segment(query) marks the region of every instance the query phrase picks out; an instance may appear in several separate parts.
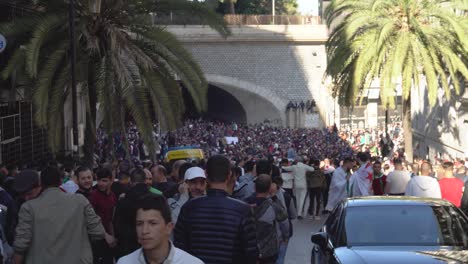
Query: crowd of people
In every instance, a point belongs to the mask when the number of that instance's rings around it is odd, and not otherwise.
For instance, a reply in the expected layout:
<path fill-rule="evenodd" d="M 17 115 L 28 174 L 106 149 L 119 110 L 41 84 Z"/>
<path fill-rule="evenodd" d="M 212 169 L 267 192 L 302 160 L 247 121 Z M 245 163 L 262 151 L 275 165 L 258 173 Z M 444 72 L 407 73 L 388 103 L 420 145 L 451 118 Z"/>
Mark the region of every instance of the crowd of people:
<path fill-rule="evenodd" d="M 392 130 L 392 137 L 381 137 L 378 132 L 370 130 L 347 134 L 333 127 L 325 129 L 292 129 L 255 125 L 187 120 L 183 128 L 163 136 L 154 131 L 160 142 L 161 153 L 169 146 L 197 145 L 205 151 L 208 160 L 193 161 L 179 160 L 169 163 L 148 160 L 146 149 L 139 144 L 138 132 L 134 126 L 130 128 L 134 148 L 130 151 L 121 148 L 107 149 L 105 136 L 99 139 L 98 154 L 118 150 L 122 158 L 102 163 L 95 167 L 86 167 L 76 163 L 64 166 L 52 160 L 38 170 L 26 169 L 20 171 L 14 166 L 0 166 L 0 223 L 1 255 L 6 263 L 116 263 L 120 264 L 135 263 L 284 263 L 289 241 L 293 234 L 295 221 L 302 221 L 305 217 L 319 220 L 325 216 L 342 200 L 348 197 L 376 195 L 403 195 L 446 199 L 468 213 L 468 183 L 464 183 L 467 173 L 468 160 L 446 161 L 432 161 L 417 159 L 409 163 L 394 145 L 400 138 L 401 130 Z M 225 137 L 238 138 L 236 144 L 226 144 Z M 369 147 L 376 143 L 379 149 L 376 153 Z M 115 135 L 121 143 L 123 137 Z M 124 157 L 130 153 L 132 159 Z"/>

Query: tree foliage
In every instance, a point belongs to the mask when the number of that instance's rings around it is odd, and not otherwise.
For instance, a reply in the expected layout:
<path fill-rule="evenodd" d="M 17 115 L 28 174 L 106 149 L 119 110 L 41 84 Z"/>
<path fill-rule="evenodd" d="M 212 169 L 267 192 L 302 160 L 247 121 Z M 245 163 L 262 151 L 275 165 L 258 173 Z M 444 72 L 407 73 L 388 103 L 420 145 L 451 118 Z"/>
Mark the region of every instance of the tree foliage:
<path fill-rule="evenodd" d="M 360 92 L 368 87 L 373 80 L 380 80 L 380 95 L 383 104 L 393 107 L 395 103 L 394 93 L 397 83 L 401 83 L 404 100 L 409 98 L 412 87 L 419 87 L 422 75 L 424 77 L 430 104 L 435 104 L 439 87 L 443 88 L 447 97 L 450 97 L 452 86 L 458 94 L 463 77 L 468 78 L 467 64 L 468 60 L 468 42 L 467 38 L 468 26 L 467 11 L 468 5 L 466 0 L 340 0 L 333 0 L 324 13 L 328 25 L 336 24 L 326 45 L 328 57 L 328 64 L 326 72 L 332 79 L 335 95 L 339 95 L 343 99 L 341 103 L 348 105 L 354 104 Z"/>
<path fill-rule="evenodd" d="M 87 100 L 87 113 L 95 112 L 97 104 L 104 115 L 103 124 L 109 133 L 124 129 L 125 114 L 129 114 L 136 122 L 149 149 L 153 150 L 152 131 L 152 117 L 154 113 L 165 129 L 172 129 L 178 126 L 184 109 L 184 104 L 178 80 L 188 89 L 197 110 L 204 111 L 206 107 L 207 82 L 199 66 L 176 38 L 164 28 L 152 24 L 151 13 L 163 14 L 171 12 L 200 17 L 204 23 L 210 25 L 226 37 L 230 32 L 221 17 L 201 4 L 179 0 L 102 0 L 101 12 L 97 15 L 90 12 L 88 0 L 76 0 L 76 9 L 77 83 Z M 70 43 L 66 0 L 29 0 L 23 2 L 23 7 L 33 12 L 0 24 L 0 30 L 9 40 L 7 65 L 1 72 L 2 79 L 9 79 L 15 75 L 22 74 L 31 80 L 33 101 L 36 110 L 35 117 L 36 123 L 48 129 L 49 145 L 53 151 L 59 151 L 63 138 L 63 124 L 64 102 L 70 92 Z"/>
<path fill-rule="evenodd" d="M 211 0 L 206 0 L 207 4 L 214 6 L 215 2 L 219 1 L 220 3 L 218 10 L 223 13 L 230 13 L 231 6 L 234 5 L 235 14 L 265 15 L 272 15 L 272 0 Z M 275 0 L 275 9 L 276 15 L 293 15 L 297 13 L 298 4 L 296 0 Z"/>

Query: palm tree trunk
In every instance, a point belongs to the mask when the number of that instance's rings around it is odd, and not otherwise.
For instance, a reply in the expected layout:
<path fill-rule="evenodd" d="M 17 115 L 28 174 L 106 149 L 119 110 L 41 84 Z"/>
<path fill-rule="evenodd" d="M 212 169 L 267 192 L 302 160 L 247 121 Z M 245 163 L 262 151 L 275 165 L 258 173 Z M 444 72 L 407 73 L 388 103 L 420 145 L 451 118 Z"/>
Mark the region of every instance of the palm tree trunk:
<path fill-rule="evenodd" d="M 234 2 L 233 0 L 229 0 L 228 3 L 229 10 L 229 14 L 235 14 L 235 7 Z"/>
<path fill-rule="evenodd" d="M 96 137 L 96 129 L 97 96 L 95 82 L 94 67 L 91 63 L 88 72 L 88 93 L 89 111 L 87 111 L 86 121 L 85 136 L 84 149 L 85 161 L 89 166 L 93 165 L 95 149 Z"/>
<path fill-rule="evenodd" d="M 403 99 L 403 120 L 404 140 L 404 144 L 405 148 L 406 158 L 409 162 L 413 162 L 413 134 L 412 127 L 411 106 L 411 95 L 409 95 L 407 99 Z"/>

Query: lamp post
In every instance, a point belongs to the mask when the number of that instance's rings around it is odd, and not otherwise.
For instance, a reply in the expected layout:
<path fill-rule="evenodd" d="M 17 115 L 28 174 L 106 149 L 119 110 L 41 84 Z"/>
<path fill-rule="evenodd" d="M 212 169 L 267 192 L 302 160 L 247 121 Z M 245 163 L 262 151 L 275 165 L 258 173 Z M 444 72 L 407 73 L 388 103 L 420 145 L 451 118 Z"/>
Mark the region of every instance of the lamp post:
<path fill-rule="evenodd" d="M 78 149 L 78 127 L 77 104 L 77 98 L 76 77 L 76 73 L 75 69 L 76 63 L 76 47 L 75 24 L 75 0 L 69 0 L 69 25 L 70 43 L 71 43 L 70 47 L 71 81 L 72 105 L 72 133 L 73 139 L 72 146 L 73 156 L 76 156 Z"/>

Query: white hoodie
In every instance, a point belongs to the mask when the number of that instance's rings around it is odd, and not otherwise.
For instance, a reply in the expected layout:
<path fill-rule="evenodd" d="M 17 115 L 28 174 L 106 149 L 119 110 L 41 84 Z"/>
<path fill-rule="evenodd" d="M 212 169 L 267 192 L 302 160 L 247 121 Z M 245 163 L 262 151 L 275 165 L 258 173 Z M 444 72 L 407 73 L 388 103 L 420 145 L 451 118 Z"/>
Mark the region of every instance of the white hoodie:
<path fill-rule="evenodd" d="M 406 188 L 405 195 L 408 196 L 426 197 L 433 198 L 441 198 L 441 193 L 439 184 L 436 179 L 429 176 L 413 176 L 408 183 Z"/>

